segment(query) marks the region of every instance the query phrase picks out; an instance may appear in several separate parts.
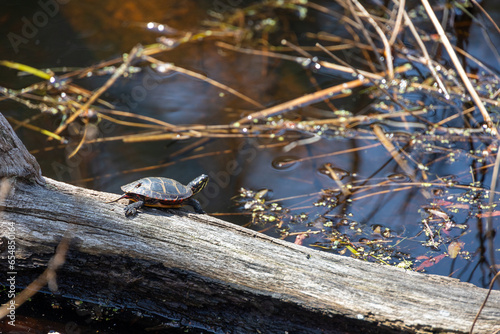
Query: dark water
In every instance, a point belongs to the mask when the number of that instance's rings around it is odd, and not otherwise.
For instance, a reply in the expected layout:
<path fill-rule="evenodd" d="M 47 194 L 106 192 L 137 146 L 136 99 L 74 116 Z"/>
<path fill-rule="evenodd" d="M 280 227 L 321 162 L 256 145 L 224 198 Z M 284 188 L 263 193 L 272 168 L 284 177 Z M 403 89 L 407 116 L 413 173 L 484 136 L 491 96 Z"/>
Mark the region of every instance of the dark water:
<path fill-rule="evenodd" d="M 390 253 L 400 252 L 398 259 L 406 257 L 414 262 L 413 269 L 430 257 L 441 256 L 453 240 L 463 241 L 465 253 L 455 259 L 445 258 L 437 264 L 425 268 L 427 272 L 452 276 L 486 288 L 491 277 L 485 263 L 479 264 L 484 242 L 480 232 L 485 220 L 471 216 L 467 210 L 456 210 L 452 218 L 458 227 L 445 232 L 446 241 L 436 248 L 421 245 L 428 240 L 422 220 L 429 216 L 424 209 L 432 203 L 418 188 L 398 191 L 411 181 L 381 146 L 373 146 L 378 140 L 356 135 L 327 133 L 311 144 L 299 145 L 288 151 L 283 147 L 292 140 L 281 142 L 278 138 L 286 133 L 276 132 L 276 138 L 217 138 L 125 143 L 120 140 L 99 142 L 86 145 L 72 158 L 67 158 L 82 138 L 83 124 L 76 121 L 65 135 L 71 142 L 66 146 L 28 129 L 18 128 L 17 133 L 39 161 L 45 176 L 99 190 L 120 193 L 120 186 L 145 176 L 166 176 L 186 183 L 204 172 L 211 177 L 211 183 L 198 197 L 207 212 L 217 214 L 223 219 L 242 224 L 250 223 L 250 215 L 238 208 L 232 198 L 238 195 L 241 187 L 254 190 L 269 189 L 267 198 L 290 210 L 290 215 L 305 214 L 303 222 L 293 219 L 286 222 L 287 232 L 319 231 L 302 242 L 332 251 L 333 231 L 348 235 L 353 242 L 382 239 L 381 231 L 390 231 L 389 243 L 397 245 Z M 139 3 L 112 1 L 102 3 L 70 1 L 45 9 L 36 1 L 6 3 L 0 18 L 2 31 L 0 57 L 39 68 L 84 67 L 117 57 L 137 44 L 154 43 L 159 34 L 141 27 L 138 23 L 165 22 L 179 30 L 195 31 L 201 28 L 209 10 L 224 15 L 234 10 L 229 1 L 152 1 Z M 214 45 L 214 39 L 181 46 L 157 58 L 194 71 L 227 85 L 266 106 L 272 106 L 314 91 L 311 74 L 323 88 L 353 79 L 348 75 L 324 70 L 308 73 L 305 68 L 292 62 L 224 51 Z M 117 109 L 151 117 L 173 124 L 227 124 L 258 108 L 207 83 L 180 73 L 164 74 L 143 66 L 142 72 L 116 82 L 102 97 Z M 491 184 L 491 167 L 483 173 L 470 173 L 470 168 L 481 167 L 466 155 L 436 163 L 430 163 L 443 157 L 442 152 L 430 152 L 423 146 L 415 145 L 412 158 L 429 164 L 429 174 L 452 179 L 455 185 L 467 186 L 473 181 L 486 188 Z M 374 188 L 373 192 L 388 189 L 393 191 L 341 203 L 333 209 L 318 205 L 324 190 L 338 187 L 325 166 L 333 168 L 344 184 L 363 185 L 385 183 L 389 188 Z M 288 20 L 283 35 L 303 40 L 305 33 L 323 31 L 345 35 L 339 23 L 330 17 L 312 11 L 306 20 L 299 20 L 296 13 L 282 13 Z M 486 43 L 483 31 L 473 22 L 467 39 L 455 41 L 498 74 L 499 60 L 491 48 L 499 50 L 500 36 L 491 32 Z M 367 114 L 375 96 L 361 92 L 333 102 L 338 109 L 350 110 L 354 114 Z M 145 130 L 99 121 L 92 128 L 92 139 L 102 139 L 137 133 Z M 438 198 L 456 203 L 458 199 L 480 197 L 479 193 L 451 187 L 429 187 L 429 191 Z M 0 86 L 17 89 L 37 81 L 27 76 L 17 76 L 15 71 L 0 68 Z M 38 115 L 38 111 L 28 109 L 12 101 L 0 101 L 0 112 L 20 120 Z M 488 140 L 453 143 L 447 148 L 464 152 L 483 150 Z M 33 123 L 53 131 L 61 122 L 60 116 L 43 114 Z M 412 98 L 426 105 L 445 105 L 434 96 L 416 91 Z M 328 106 L 321 105 L 298 112 L 298 116 L 305 118 L 329 113 Z M 79 79 L 78 84 L 90 90 L 98 89 L 108 77 Z M 437 122 L 463 108 L 459 106 L 454 110 L 437 110 L 427 118 L 432 122 Z M 272 224 L 256 224 L 251 227 L 278 237 L 284 235 Z M 419 132 L 385 126 L 387 130 L 408 136 Z M 486 7 L 490 15 L 499 22 L 498 8 Z M 452 126 L 464 127 L 463 120 L 459 119 Z M 296 131 L 297 139 L 307 138 L 301 131 Z M 37 23 L 31 31 L 26 22 Z M 499 249 L 498 237 L 493 248 Z M 339 53 L 349 59 L 349 52 Z M 498 232 L 498 218 L 493 221 Z M 351 149 L 369 147 L 348 153 Z M 286 238 L 293 243 L 295 235 Z M 467 204 L 474 207 L 472 198 Z"/>

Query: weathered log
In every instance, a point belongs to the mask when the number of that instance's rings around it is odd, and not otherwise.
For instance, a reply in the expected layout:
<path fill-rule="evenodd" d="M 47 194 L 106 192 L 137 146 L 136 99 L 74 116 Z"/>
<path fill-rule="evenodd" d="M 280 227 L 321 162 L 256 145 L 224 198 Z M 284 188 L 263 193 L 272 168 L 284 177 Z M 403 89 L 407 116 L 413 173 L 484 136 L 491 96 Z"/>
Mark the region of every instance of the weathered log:
<path fill-rule="evenodd" d="M 126 218 L 123 213 L 124 200 L 110 204 L 106 202 L 119 196 L 80 188 L 47 179 L 47 186 L 17 182 L 16 187 L 1 206 L 0 224 L 15 224 L 17 285 L 26 285 L 42 272 L 64 234 L 70 235 L 71 243 L 64 266 L 57 271 L 59 291 L 65 296 L 123 307 L 137 308 L 216 331 L 239 333 L 256 332 L 269 333 L 298 332 L 303 333 L 374 332 L 468 332 L 487 290 L 450 278 L 423 274 L 361 261 L 311 249 L 286 242 L 204 215 L 191 214 L 181 210 L 170 211 L 148 208 L 134 218 Z M 500 328 L 500 291 L 493 291 L 475 327 L 475 333 L 490 333 Z M 10 231 L 0 228 L 0 270 L 7 273 L 6 239 Z"/>
<path fill-rule="evenodd" d="M 236 332 L 260 331 L 267 332 L 297 331 L 301 332 L 374 331 L 406 330 L 412 332 L 467 332 L 486 294 L 485 290 L 457 280 L 433 275 L 427 275 L 339 256 L 288 243 L 208 216 L 153 209 L 146 209 L 134 219 L 127 219 L 123 213 L 123 202 L 110 204 L 104 202 L 118 196 L 84 189 L 47 179 L 47 186 L 21 186 L 5 201 L 1 222 L 15 222 L 17 268 L 19 283 L 26 285 L 43 269 L 63 235 L 70 232 L 72 242 L 65 264 L 58 272 L 59 289 L 65 295 L 86 300 L 105 301 L 118 306 L 140 308 L 151 312 L 200 324 L 213 329 Z M 477 332 L 491 332 L 500 326 L 500 292 L 493 291 L 476 327 Z M 5 248 L 1 250 L 0 265 L 2 272 L 6 272 Z M 6 234 L 2 231 L 0 237 L 5 241 Z"/>

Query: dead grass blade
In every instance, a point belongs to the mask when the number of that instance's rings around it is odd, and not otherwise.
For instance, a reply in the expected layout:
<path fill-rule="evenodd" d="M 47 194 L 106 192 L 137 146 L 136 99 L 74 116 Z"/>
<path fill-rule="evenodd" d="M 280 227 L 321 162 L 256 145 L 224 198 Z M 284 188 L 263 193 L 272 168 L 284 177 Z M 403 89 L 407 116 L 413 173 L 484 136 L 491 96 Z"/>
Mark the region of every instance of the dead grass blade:
<path fill-rule="evenodd" d="M 493 219 L 491 214 L 493 210 L 495 201 L 495 194 L 498 180 L 500 165 L 500 154 L 497 153 L 493 170 L 492 175 L 492 179 L 490 187 L 490 194 L 488 204 L 488 211 L 489 215 L 486 221 L 486 236 L 488 239 L 490 251 L 490 259 L 492 268 L 496 268 L 495 254 L 494 235 L 494 231 L 495 229 L 493 225 Z"/>
<path fill-rule="evenodd" d="M 21 122 L 11 117 L 6 118 L 11 122 L 18 125 L 26 128 L 40 133 L 46 136 L 62 142 L 64 141 L 64 138 L 52 132 L 33 125 L 25 122 Z"/>
<path fill-rule="evenodd" d="M 168 127 L 167 126 L 167 130 L 164 124 L 160 125 L 149 124 L 134 122 L 125 121 L 114 118 L 107 115 L 103 113 L 99 112 L 98 115 L 101 118 L 113 123 L 122 125 L 127 126 L 141 128 L 154 129 L 172 131 L 170 130 L 173 130 Z M 137 115 L 137 118 L 143 118 L 139 115 Z M 172 125 L 173 129 L 174 128 L 176 127 Z"/>
<path fill-rule="evenodd" d="M 499 27 L 489 14 L 485 11 L 483 7 L 475 0 L 471 0 L 474 5 L 478 7 L 481 11 L 488 19 L 494 26 L 498 33 L 500 33 L 500 29 Z"/>
<path fill-rule="evenodd" d="M 219 47 L 241 53 L 257 55 L 270 57 L 282 59 L 292 61 L 301 64 L 306 64 L 311 62 L 310 58 L 292 56 L 284 54 L 268 51 L 264 52 L 264 51 L 245 48 L 234 46 L 230 44 L 223 42 L 218 42 L 215 44 Z M 347 73 L 356 74 L 356 72 L 352 70 L 352 68 L 331 63 L 323 60 L 320 60 L 316 62 L 322 67 Z M 362 70 L 357 70 L 363 76 L 377 80 L 380 80 L 384 78 L 384 73 L 382 72 L 378 74 Z M 328 46 L 324 46 L 324 48 L 330 51 L 338 49 L 334 47 Z M 314 50 L 320 50 L 322 49 L 316 46 L 315 45 Z M 299 47 L 303 50 L 307 50 L 310 48 L 304 47 Z M 367 48 L 369 46 L 364 46 Z"/>
<path fill-rule="evenodd" d="M 360 196 L 356 196 L 352 198 L 352 201 L 357 201 L 368 198 L 386 194 L 396 192 L 405 191 L 413 189 L 417 184 L 415 185 L 401 187 L 394 189 L 381 190 L 381 191 L 374 192 L 364 195 Z M 358 192 L 355 193 L 358 194 Z M 371 186 L 370 189 L 372 188 Z"/>
<path fill-rule="evenodd" d="M 401 25 L 403 20 L 403 16 L 406 12 L 405 10 L 406 0 L 400 0 L 399 2 L 395 0 L 392 1 L 398 5 L 398 11 L 394 26 L 393 32 L 390 39 L 389 40 L 389 45 L 391 45 L 392 46 L 395 42 L 400 31 Z"/>
<path fill-rule="evenodd" d="M 401 157 L 396 148 L 386 137 L 385 133 L 379 125 L 374 125 L 373 128 L 374 133 L 382 144 L 390 154 L 396 162 L 413 182 L 417 182 L 416 181 L 414 170 L 410 168 L 406 161 Z"/>
<path fill-rule="evenodd" d="M 287 165 L 310 160 L 317 159 L 339 155 L 344 154 L 356 152 L 376 147 L 382 145 L 379 143 L 375 143 L 373 144 L 354 148 L 336 152 L 323 154 L 314 156 L 297 159 L 290 161 L 286 161 L 281 163 L 281 166 L 287 166 Z"/>
<path fill-rule="evenodd" d="M 448 90 L 445 86 L 438 74 L 428 53 L 427 49 L 409 16 L 405 10 L 404 17 L 405 23 L 409 28 L 419 47 L 422 52 L 422 55 L 425 60 L 424 63 L 428 68 L 441 89 L 445 95 L 445 97 L 449 95 Z"/>
<path fill-rule="evenodd" d="M 334 95 L 344 90 L 358 87 L 371 82 L 368 78 L 361 79 L 358 79 L 321 90 L 278 105 L 258 112 L 253 113 L 231 124 L 235 127 L 239 127 L 241 124 L 245 124 L 254 120 L 272 116 L 288 111 L 289 111 L 315 103 L 320 101 L 326 98 L 330 98 Z M 410 69 L 410 66 L 404 65 L 396 68 L 396 73 L 404 72 Z M 383 73 L 378 74 L 383 76 Z"/>
<path fill-rule="evenodd" d="M 179 72 L 206 82 L 214 86 L 222 89 L 228 92 L 257 107 L 262 108 L 263 105 L 228 86 L 221 83 L 206 76 L 199 74 L 199 73 L 182 68 L 170 63 L 166 63 L 158 60 L 152 57 L 146 56 L 143 58 L 151 63 L 163 68 L 167 71 L 172 71 Z"/>
<path fill-rule="evenodd" d="M 342 191 L 343 195 L 347 197 L 351 195 L 352 194 L 347 187 L 343 184 L 341 180 L 337 174 L 331 167 L 329 164 L 326 164 L 325 167 L 328 171 L 330 176 L 335 182 L 341 191 Z"/>
<path fill-rule="evenodd" d="M 351 28 L 355 27 L 346 26 L 346 30 L 351 34 L 353 39 L 360 42 L 359 30 L 361 32 L 365 39 L 371 47 L 371 51 L 375 54 L 375 60 L 384 68 L 384 72 L 388 72 L 384 62 L 381 62 L 383 58 L 375 44 L 370 33 L 363 23 L 360 17 L 357 12 L 354 8 L 352 1 L 348 1 L 346 6 L 346 10 L 350 12 L 357 24 L 357 30 L 359 31 L 355 31 Z M 372 70 L 375 71 L 375 67 L 372 63 L 373 61 L 368 52 L 363 52 L 367 62 Z"/>
<path fill-rule="evenodd" d="M 379 125 L 374 125 L 373 128 L 374 133 L 382 144 L 391 155 L 396 162 L 413 182 L 418 182 L 414 171 L 401 156 L 395 146 L 387 139 L 383 130 Z M 422 194 L 425 198 L 429 199 L 433 196 L 426 190 L 422 190 Z"/>
<path fill-rule="evenodd" d="M 72 122 L 83 113 L 87 111 L 90 105 L 96 101 L 113 83 L 127 71 L 131 63 L 142 50 L 142 46 L 135 46 L 131 51 L 124 60 L 124 61 L 103 86 L 102 86 L 89 98 L 87 102 L 83 105 L 67 119 L 65 123 L 58 127 L 53 133 L 59 134 Z"/>
<path fill-rule="evenodd" d="M 483 309 L 486 304 L 493 287 L 494 284 L 497 278 L 500 277 L 500 272 L 497 272 L 495 276 L 493 278 L 490 283 L 489 289 L 487 294 L 473 322 L 471 328 L 469 332 L 471 334 L 473 334 L 473 330 L 476 323 Z"/>
<path fill-rule="evenodd" d="M 14 69 L 24 72 L 29 73 L 45 80 L 49 80 L 52 76 L 53 75 L 52 73 L 48 73 L 24 64 L 19 63 L 5 60 L 0 60 L 0 65 Z"/>
<path fill-rule="evenodd" d="M 84 129 L 84 131 L 81 139 L 79 143 L 73 151 L 68 155 L 68 159 L 70 159 L 78 152 L 85 142 L 86 136 L 87 138 L 88 124 L 85 124 Z"/>
<path fill-rule="evenodd" d="M 393 64 L 391 46 L 385 34 L 375 20 L 371 15 L 361 4 L 358 0 L 351 0 L 361 12 L 363 15 L 374 28 L 377 33 L 382 41 L 384 48 L 385 57 L 386 63 L 388 80 L 392 80 L 394 77 L 394 68 Z"/>
<path fill-rule="evenodd" d="M 427 0 L 421 0 L 421 1 L 438 33 L 444 46 L 448 53 L 458 73 L 465 85 L 471 97 L 475 103 L 482 115 L 484 120 L 491 131 L 496 135 L 499 135 L 488 113 L 474 87 L 469 79 L 456 54 L 443 28 L 439 22 L 431 6 Z"/>

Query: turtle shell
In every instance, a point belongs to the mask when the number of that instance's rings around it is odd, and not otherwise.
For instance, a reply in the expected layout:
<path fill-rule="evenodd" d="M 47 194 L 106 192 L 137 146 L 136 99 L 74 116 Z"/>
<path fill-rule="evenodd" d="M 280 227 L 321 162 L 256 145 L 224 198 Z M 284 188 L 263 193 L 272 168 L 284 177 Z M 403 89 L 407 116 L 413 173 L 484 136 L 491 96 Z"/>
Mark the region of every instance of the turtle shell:
<path fill-rule="evenodd" d="M 123 186 L 121 188 L 126 194 L 134 194 L 142 196 L 146 198 L 155 199 L 174 203 L 177 202 L 183 201 L 193 196 L 192 189 L 172 179 L 159 177 L 149 177 L 147 178 L 143 178 Z"/>

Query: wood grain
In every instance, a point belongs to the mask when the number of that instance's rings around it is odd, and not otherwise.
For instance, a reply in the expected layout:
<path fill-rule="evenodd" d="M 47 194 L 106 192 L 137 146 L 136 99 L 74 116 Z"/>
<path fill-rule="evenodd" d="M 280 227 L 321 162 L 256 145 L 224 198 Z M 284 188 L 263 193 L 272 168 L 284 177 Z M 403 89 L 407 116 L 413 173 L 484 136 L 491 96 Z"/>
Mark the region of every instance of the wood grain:
<path fill-rule="evenodd" d="M 88 190 L 47 179 L 47 187 L 22 185 L 5 201 L 1 221 L 15 222 L 19 269 L 26 285 L 43 269 L 63 235 L 70 233 L 71 244 L 66 263 L 58 273 L 58 282 L 61 292 L 65 295 L 86 300 L 103 301 L 111 305 L 138 308 L 215 330 L 243 333 L 250 331 L 272 332 L 295 331 L 307 333 L 355 331 L 382 332 L 402 331 L 415 332 L 467 332 L 486 294 L 486 290 L 450 278 L 422 274 L 318 251 L 276 239 L 208 216 L 188 213 L 184 211 L 147 208 L 135 218 L 126 218 L 123 213 L 125 200 L 110 204 L 104 203 L 119 196 Z M 500 292 L 493 291 L 476 327 L 476 332 L 488 333 L 500 327 Z M 5 273 L 6 260 L 4 252 L 0 256 L 0 266 Z"/>

